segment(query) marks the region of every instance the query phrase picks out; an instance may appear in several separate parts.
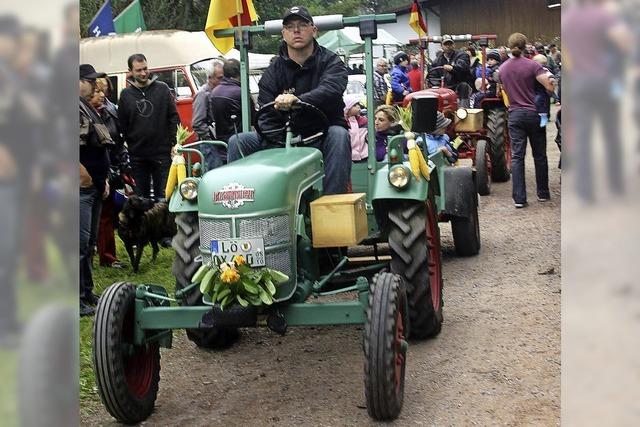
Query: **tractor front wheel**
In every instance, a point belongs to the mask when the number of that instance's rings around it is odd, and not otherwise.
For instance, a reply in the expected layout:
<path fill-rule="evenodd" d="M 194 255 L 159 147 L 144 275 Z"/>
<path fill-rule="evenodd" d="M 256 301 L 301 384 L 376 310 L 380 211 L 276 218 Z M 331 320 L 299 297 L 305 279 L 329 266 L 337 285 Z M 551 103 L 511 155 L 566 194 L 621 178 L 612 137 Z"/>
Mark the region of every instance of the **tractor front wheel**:
<path fill-rule="evenodd" d="M 172 272 L 176 279 L 176 291 L 184 288 L 191 284 L 191 279 L 201 264 L 195 260 L 200 254 L 200 232 L 198 215 L 193 211 L 176 215 L 177 234 L 173 238 L 172 245 L 176 253 L 173 264 Z M 228 328 L 215 327 L 211 328 L 186 329 L 187 337 L 199 347 L 214 349 L 222 349 L 230 347 L 239 335 L 237 328 Z M 185 295 L 182 301 L 182 306 L 191 306 L 204 305 L 199 287 L 195 287 L 189 294 Z"/>
<path fill-rule="evenodd" d="M 112 285 L 104 291 L 97 307 L 93 332 L 93 365 L 99 395 L 107 411 L 120 422 L 131 425 L 145 420 L 152 413 L 157 395 L 160 376 L 160 354 L 157 342 L 141 346 L 135 345 L 133 339 L 135 323 L 135 288 L 131 283 L 121 282 Z"/>
<path fill-rule="evenodd" d="M 407 305 L 406 292 L 401 278 L 397 275 L 390 273 L 379 273 L 374 276 L 369 290 L 367 316 L 365 321 L 363 347 L 364 352 L 365 392 L 368 414 L 376 420 L 391 420 L 397 418 L 401 410 L 403 403 L 406 357 L 408 345 L 406 339 L 409 325 L 406 310 Z"/>
<path fill-rule="evenodd" d="M 476 144 L 475 161 L 476 175 L 477 193 L 483 196 L 489 195 L 491 190 L 491 160 L 487 150 L 487 140 L 478 140 Z"/>
<path fill-rule="evenodd" d="M 467 197 L 469 198 L 470 212 L 468 217 L 455 217 L 451 219 L 452 231 L 455 249 L 457 254 L 461 256 L 471 256 L 479 253 L 481 244 L 480 237 L 480 233 L 478 215 L 478 198 L 476 192 L 470 191 Z"/>
<path fill-rule="evenodd" d="M 409 307 L 409 315 L 411 327 L 411 338 L 423 339 L 437 335 L 441 329 L 443 319 L 442 310 L 442 273 L 440 237 L 437 216 L 435 210 L 434 196 L 431 194 L 426 202 L 407 201 L 399 202 L 399 206 L 389 212 L 389 243 L 392 257 L 390 265 L 392 272 L 402 276 L 406 288 Z"/>

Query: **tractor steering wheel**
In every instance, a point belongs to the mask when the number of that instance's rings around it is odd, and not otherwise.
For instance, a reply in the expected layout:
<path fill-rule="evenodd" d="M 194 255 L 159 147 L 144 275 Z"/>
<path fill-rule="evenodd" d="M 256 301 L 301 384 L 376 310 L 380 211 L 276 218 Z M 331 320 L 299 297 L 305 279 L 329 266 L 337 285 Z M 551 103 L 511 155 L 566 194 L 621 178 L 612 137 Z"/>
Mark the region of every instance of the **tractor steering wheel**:
<path fill-rule="evenodd" d="M 269 140 L 269 136 L 293 127 L 293 112 L 297 110 L 304 110 L 317 116 L 317 122 L 321 135 L 326 135 L 329 127 L 329 122 L 325 114 L 317 107 L 304 101 L 298 100 L 292 106 L 290 110 L 284 111 L 276 110 L 274 106 L 275 105 L 275 101 L 263 105 L 258 111 L 255 118 L 255 130 L 261 138 Z M 265 130 L 260 127 L 260 118 L 265 112 L 271 108 L 281 115 L 285 122 L 285 126 L 275 129 Z M 284 144 L 284 137 L 282 141 Z"/>
<path fill-rule="evenodd" d="M 429 87 L 442 87 L 443 83 L 443 82 L 442 78 L 444 75 L 441 77 L 430 76 L 432 72 L 440 70 L 442 70 L 445 68 L 442 66 L 437 66 L 429 69 L 427 73 L 427 77 L 426 79 L 429 85 Z"/>

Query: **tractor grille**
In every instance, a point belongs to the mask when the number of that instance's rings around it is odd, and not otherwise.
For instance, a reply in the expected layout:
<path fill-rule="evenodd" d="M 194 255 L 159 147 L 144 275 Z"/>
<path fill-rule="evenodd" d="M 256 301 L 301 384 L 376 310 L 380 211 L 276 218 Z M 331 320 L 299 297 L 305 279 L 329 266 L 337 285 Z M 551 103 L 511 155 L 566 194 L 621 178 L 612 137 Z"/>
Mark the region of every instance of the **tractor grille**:
<path fill-rule="evenodd" d="M 212 240 L 222 239 L 231 237 L 231 225 L 230 221 L 225 221 L 206 219 L 200 218 L 200 246 L 204 248 L 209 248 Z"/>
<path fill-rule="evenodd" d="M 247 238 L 258 237 L 263 237 L 265 246 L 271 246 L 277 244 L 284 244 L 289 243 L 290 239 L 289 215 L 282 215 L 255 219 L 243 219 L 238 222 L 239 237 Z"/>
<path fill-rule="evenodd" d="M 237 232 L 236 236 L 240 238 L 250 238 L 263 237 L 265 249 L 275 245 L 286 244 L 290 246 L 280 250 L 266 254 L 266 266 L 278 270 L 291 277 L 292 273 L 291 259 L 290 232 L 289 215 L 281 215 L 260 218 L 236 219 Z M 232 237 L 230 220 L 200 218 L 200 246 L 203 250 L 209 248 L 211 240 L 228 238 Z M 209 261 L 211 257 L 208 249 L 203 255 L 205 261 Z"/>

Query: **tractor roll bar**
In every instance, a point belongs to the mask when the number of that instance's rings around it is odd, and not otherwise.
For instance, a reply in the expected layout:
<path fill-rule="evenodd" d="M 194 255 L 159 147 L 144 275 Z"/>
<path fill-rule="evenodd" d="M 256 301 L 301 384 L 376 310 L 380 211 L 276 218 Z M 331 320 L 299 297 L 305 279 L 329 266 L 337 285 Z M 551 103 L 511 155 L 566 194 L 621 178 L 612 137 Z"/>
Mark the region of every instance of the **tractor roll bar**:
<path fill-rule="evenodd" d="M 497 40 L 497 35 L 493 34 L 489 34 L 475 35 L 467 34 L 465 35 L 453 35 L 451 36 L 454 42 L 475 41 L 481 46 L 482 58 L 481 65 L 482 63 L 481 77 L 482 81 L 481 86 L 481 90 L 484 91 L 486 87 L 486 77 L 485 73 L 486 59 L 486 50 L 489 40 Z M 419 39 L 410 39 L 409 44 L 420 44 L 421 48 L 426 48 L 426 43 L 441 43 L 442 39 L 442 36 L 426 36 Z"/>
<path fill-rule="evenodd" d="M 345 28 L 344 27 L 343 20 L 343 15 L 326 15 L 314 17 L 314 24 L 319 31 L 325 31 Z M 264 23 L 264 31 L 266 35 L 280 35 L 282 28 L 282 18 L 277 20 L 269 20 Z"/>
<path fill-rule="evenodd" d="M 452 35 L 453 41 L 456 42 L 472 41 L 491 40 L 497 40 L 497 35 L 493 34 L 489 34 L 475 35 L 467 34 L 465 35 Z M 420 39 L 416 38 L 408 40 L 410 44 L 418 44 L 419 40 L 434 43 L 441 43 L 442 39 L 442 36 L 425 36 Z"/>

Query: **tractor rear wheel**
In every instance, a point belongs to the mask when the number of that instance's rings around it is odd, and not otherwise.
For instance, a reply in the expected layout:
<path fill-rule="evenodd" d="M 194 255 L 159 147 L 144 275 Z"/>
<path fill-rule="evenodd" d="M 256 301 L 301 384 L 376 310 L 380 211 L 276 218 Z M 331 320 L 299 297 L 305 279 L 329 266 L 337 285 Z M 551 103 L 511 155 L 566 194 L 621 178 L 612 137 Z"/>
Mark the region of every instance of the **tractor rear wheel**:
<path fill-rule="evenodd" d="M 172 268 L 172 272 L 176 279 L 176 291 L 184 288 L 191 284 L 191 279 L 201 264 L 195 261 L 196 257 L 200 255 L 200 242 L 199 221 L 197 213 L 189 212 L 176 215 L 177 234 L 173 238 L 172 245 L 176 253 Z M 230 347 L 239 335 L 237 328 L 215 328 L 186 329 L 187 337 L 199 347 L 214 349 L 221 349 Z M 182 301 L 182 305 L 189 306 L 205 305 L 202 301 L 202 294 L 197 286 L 189 294 L 185 295 Z"/>
<path fill-rule="evenodd" d="M 112 285 L 104 291 L 97 307 L 93 332 L 93 362 L 97 388 L 102 402 L 109 413 L 120 422 L 131 425 L 145 420 L 152 413 L 157 395 L 160 376 L 160 353 L 157 343 L 151 343 L 144 346 L 134 345 L 133 338 L 135 319 L 135 288 L 131 283 L 121 282 Z"/>
<path fill-rule="evenodd" d="M 478 194 L 485 196 L 490 194 L 491 188 L 491 160 L 487 150 L 487 140 L 478 140 L 475 149 L 476 150 L 475 155 L 476 181 Z"/>
<path fill-rule="evenodd" d="M 507 112 L 505 108 L 500 107 L 486 109 L 487 115 L 486 125 L 487 129 L 487 136 L 489 139 L 489 152 L 492 165 L 491 176 L 494 182 L 507 182 L 510 178 L 510 171 L 511 167 L 510 150 L 508 143 Z"/>
<path fill-rule="evenodd" d="M 468 198 L 469 196 L 470 212 L 469 216 L 465 218 L 459 217 L 455 217 L 451 219 L 452 231 L 455 249 L 457 254 L 461 256 L 470 256 L 478 254 L 481 246 L 477 204 L 478 200 L 477 194 L 473 191 L 469 191 Z"/>
<path fill-rule="evenodd" d="M 399 202 L 399 206 L 389 211 L 389 243 L 392 257 L 390 265 L 392 272 L 401 276 L 406 287 L 409 309 L 409 314 L 411 329 L 410 337 L 416 339 L 423 339 L 437 335 L 441 329 L 443 319 L 442 310 L 442 269 L 440 237 L 434 198 L 432 193 L 425 203 L 410 201 Z"/>
<path fill-rule="evenodd" d="M 398 275 L 390 273 L 379 273 L 374 276 L 369 290 L 367 316 L 365 321 L 363 347 L 364 352 L 365 392 L 368 414 L 376 420 L 391 420 L 397 418 L 403 406 L 406 357 L 408 345 L 406 339 L 409 330 L 408 317 L 406 310 L 407 304 L 406 292 L 402 280 Z"/>

